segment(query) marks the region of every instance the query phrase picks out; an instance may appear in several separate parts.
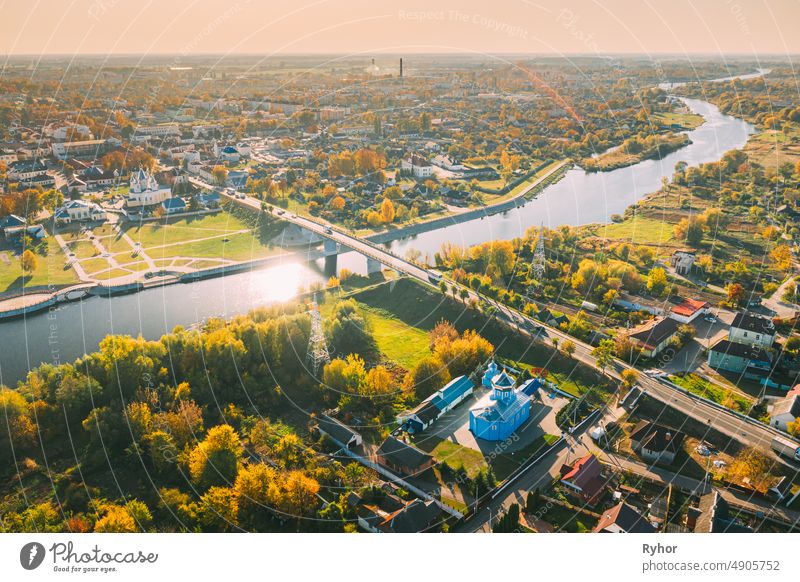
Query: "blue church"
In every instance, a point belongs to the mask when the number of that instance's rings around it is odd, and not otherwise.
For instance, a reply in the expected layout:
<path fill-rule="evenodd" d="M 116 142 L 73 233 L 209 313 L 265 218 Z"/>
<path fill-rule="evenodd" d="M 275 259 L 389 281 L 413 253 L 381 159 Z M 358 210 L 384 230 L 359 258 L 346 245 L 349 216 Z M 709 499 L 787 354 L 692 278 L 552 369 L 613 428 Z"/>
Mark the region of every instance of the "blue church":
<path fill-rule="evenodd" d="M 504 370 L 500 371 L 493 360 L 487 367 L 482 380 L 484 386 L 491 389 L 490 393 L 479 401 L 469 412 L 469 422 L 470 430 L 476 438 L 491 441 L 501 441 L 510 437 L 530 417 L 531 407 L 531 395 L 524 390 L 516 388 L 516 380 Z"/>

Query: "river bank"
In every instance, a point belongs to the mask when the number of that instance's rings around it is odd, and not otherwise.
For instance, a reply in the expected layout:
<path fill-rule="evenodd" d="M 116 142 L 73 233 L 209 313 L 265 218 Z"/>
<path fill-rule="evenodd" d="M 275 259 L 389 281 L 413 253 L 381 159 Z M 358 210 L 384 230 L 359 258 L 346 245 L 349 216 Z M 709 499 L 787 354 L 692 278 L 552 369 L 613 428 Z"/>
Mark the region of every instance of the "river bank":
<path fill-rule="evenodd" d="M 286 300 L 313 284 L 324 284 L 328 278 L 321 260 L 309 262 L 306 252 L 299 258 L 281 255 L 274 264 L 228 275 L 211 277 L 182 285 L 164 285 L 134 293 L 109 297 L 89 297 L 81 301 L 56 305 L 46 313 L 31 314 L 2 322 L 4 336 L 19 338 L 0 353 L 0 382 L 9 385 L 24 377 L 28 370 L 42 362 L 70 361 L 92 349 L 108 334 L 127 334 L 156 339 L 177 325 L 187 326 L 210 317 L 231 317 L 258 307 Z M 576 226 L 609 222 L 612 214 L 623 214 L 625 209 L 661 187 L 662 179 L 671 177 L 676 163 L 681 161 L 692 167 L 719 160 L 726 151 L 743 147 L 754 130 L 748 123 L 721 113 L 717 107 L 699 99 L 686 99 L 687 108 L 707 121 L 689 133 L 691 144 L 658 160 L 647 160 L 619 170 L 590 173 L 576 166 L 565 170 L 563 176 L 530 200 L 525 197 L 488 209 L 477 209 L 470 221 L 464 216 L 441 218 L 427 224 L 422 223 L 369 236 L 371 241 L 386 245 L 395 255 L 402 256 L 411 248 L 431 257 L 445 241 L 469 247 L 490 240 L 509 240 L 522 236 L 530 226 Z M 364 259 L 355 253 L 341 253 L 338 258 L 338 268 L 360 273 L 366 272 Z"/>

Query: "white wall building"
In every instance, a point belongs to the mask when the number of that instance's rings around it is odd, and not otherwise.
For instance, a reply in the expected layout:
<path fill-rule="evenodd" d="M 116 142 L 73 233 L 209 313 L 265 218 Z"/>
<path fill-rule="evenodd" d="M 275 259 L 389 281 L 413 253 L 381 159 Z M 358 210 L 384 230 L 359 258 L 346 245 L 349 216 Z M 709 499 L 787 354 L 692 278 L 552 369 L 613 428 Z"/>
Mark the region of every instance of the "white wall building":
<path fill-rule="evenodd" d="M 413 155 L 405 158 L 401 161 L 401 171 L 412 174 L 416 178 L 423 178 L 432 176 L 433 172 L 433 166 L 423 157 L 417 155 Z"/>
<path fill-rule="evenodd" d="M 56 210 L 55 214 L 55 218 L 57 222 L 68 224 L 72 222 L 93 221 L 106 220 L 106 213 L 100 206 L 95 203 L 79 200 L 70 200 Z"/>
<path fill-rule="evenodd" d="M 775 328 L 771 320 L 748 312 L 739 312 L 736 315 L 729 329 L 728 339 L 732 342 L 765 348 L 769 348 L 773 345 L 775 338 Z"/>
<path fill-rule="evenodd" d="M 127 199 L 127 206 L 133 208 L 156 205 L 171 197 L 171 189 L 168 187 L 160 186 L 152 175 L 143 169 L 141 169 L 131 174 L 129 193 Z"/>

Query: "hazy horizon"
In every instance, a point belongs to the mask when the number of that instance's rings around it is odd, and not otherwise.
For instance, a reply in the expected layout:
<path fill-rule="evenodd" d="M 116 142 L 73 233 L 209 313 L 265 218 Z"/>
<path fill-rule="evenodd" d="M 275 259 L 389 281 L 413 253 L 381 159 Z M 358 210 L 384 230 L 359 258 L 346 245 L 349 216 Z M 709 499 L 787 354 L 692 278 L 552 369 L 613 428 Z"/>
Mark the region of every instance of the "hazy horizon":
<path fill-rule="evenodd" d="M 369 3 L 358 0 L 276 0 L 268 3 L 255 1 L 185 0 L 159 4 L 151 0 L 135 4 L 118 0 L 75 0 L 66 6 L 53 0 L 40 0 L 32 5 L 14 1 L 4 6 L 4 17 L 0 23 L 0 54 L 10 57 L 41 56 L 237 55 L 262 56 L 444 54 L 575 56 L 632 55 L 655 56 L 787 56 L 800 54 L 800 40 L 792 28 L 800 19 L 800 3 L 795 1 L 679 0 L 662 5 L 647 1 L 613 0 L 604 1 L 513 0 L 491 5 L 475 0 L 440 0 L 435 3 L 411 0 L 398 5 L 386 2 Z"/>

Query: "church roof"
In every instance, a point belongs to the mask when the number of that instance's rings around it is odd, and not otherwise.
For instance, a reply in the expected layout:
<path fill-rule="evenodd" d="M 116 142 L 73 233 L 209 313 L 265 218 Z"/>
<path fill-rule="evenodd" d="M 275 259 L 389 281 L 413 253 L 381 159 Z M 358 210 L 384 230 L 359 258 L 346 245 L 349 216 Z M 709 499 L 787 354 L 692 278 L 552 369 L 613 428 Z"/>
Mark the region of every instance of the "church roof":
<path fill-rule="evenodd" d="M 521 392 L 517 391 L 511 394 L 507 399 L 501 400 L 490 400 L 488 404 L 484 401 L 480 402 L 475 406 L 471 410 L 474 415 L 490 422 L 501 421 L 511 418 L 520 410 L 524 407 L 529 405 L 530 397 Z"/>
<path fill-rule="evenodd" d="M 493 378 L 492 383 L 496 386 L 503 388 L 508 388 L 513 387 L 515 383 L 514 379 L 504 370 Z"/>

